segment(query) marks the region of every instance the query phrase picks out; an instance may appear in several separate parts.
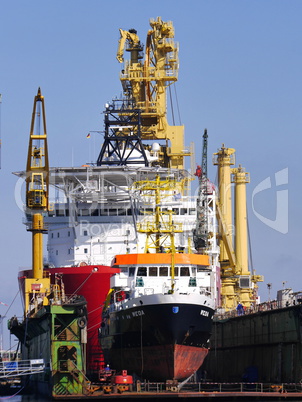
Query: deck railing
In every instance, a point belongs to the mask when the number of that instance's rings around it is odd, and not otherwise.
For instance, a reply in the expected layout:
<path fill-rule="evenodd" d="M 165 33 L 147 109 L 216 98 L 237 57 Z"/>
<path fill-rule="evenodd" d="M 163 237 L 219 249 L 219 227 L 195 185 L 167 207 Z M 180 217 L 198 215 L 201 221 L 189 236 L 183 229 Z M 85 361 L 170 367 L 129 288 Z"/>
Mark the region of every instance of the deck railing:
<path fill-rule="evenodd" d="M 0 362 L 0 379 L 5 379 L 13 377 L 17 377 L 31 374 L 35 374 L 43 372 L 45 368 L 45 364 L 43 359 L 33 359 L 31 360 L 9 361 Z"/>

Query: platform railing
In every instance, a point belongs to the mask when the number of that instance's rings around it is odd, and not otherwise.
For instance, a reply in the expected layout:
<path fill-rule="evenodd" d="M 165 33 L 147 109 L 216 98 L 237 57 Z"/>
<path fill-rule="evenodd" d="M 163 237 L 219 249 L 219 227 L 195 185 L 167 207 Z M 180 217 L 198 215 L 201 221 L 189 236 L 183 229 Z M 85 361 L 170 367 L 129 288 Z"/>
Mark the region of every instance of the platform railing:
<path fill-rule="evenodd" d="M 292 394 L 302 393 L 302 383 L 259 383 L 257 382 L 253 383 L 241 382 L 228 383 L 206 382 L 189 382 L 185 384 L 179 390 L 179 384 L 176 382 L 172 384 L 164 383 L 160 383 L 145 381 L 142 382 L 138 381 L 137 392 L 143 392 L 164 393 L 168 391 L 178 393 L 185 393 L 189 392 L 196 393 L 239 393 L 254 393 L 265 394 L 269 393 Z"/>
<path fill-rule="evenodd" d="M 8 361 L 0 362 L 0 379 L 5 379 L 15 377 L 40 373 L 44 372 L 45 364 L 43 359 L 34 359 L 30 360 Z"/>
<path fill-rule="evenodd" d="M 294 301 L 285 305 L 283 301 L 272 300 L 272 301 L 265 302 L 258 305 L 254 306 L 251 308 L 249 308 L 238 311 L 236 309 L 228 311 L 221 311 L 218 309 L 215 315 L 215 319 L 224 319 L 229 318 L 246 315 L 254 314 L 259 312 L 263 312 L 273 310 L 282 309 L 298 305 L 302 305 L 302 304 L 299 300 L 299 302 Z"/>

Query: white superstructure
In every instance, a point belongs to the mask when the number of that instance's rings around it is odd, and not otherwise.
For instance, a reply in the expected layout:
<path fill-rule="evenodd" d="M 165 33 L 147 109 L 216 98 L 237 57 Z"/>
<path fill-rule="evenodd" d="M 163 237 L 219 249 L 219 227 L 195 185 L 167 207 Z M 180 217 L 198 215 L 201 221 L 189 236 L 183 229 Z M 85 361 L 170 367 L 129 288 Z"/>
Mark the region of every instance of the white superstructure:
<path fill-rule="evenodd" d="M 144 252 L 146 241 L 146 234 L 137 232 L 137 223 L 152 221 L 155 206 L 153 196 L 141 198 L 139 192 L 133 189 L 133 184 L 139 180 L 152 180 L 158 174 L 164 177 L 171 176 L 179 181 L 189 177 L 189 173 L 185 170 L 172 172 L 162 168 L 130 167 L 101 167 L 85 166 L 77 168 L 59 168 L 51 169 L 50 182 L 56 189 L 56 202 L 53 202 L 52 207 L 45 219 L 48 229 L 48 263 L 52 266 L 74 266 L 85 263 L 90 264 L 102 264 L 109 265 L 116 254 L 123 254 Z M 162 201 L 161 212 L 172 210 L 174 220 L 182 225 L 182 233 L 175 233 L 175 246 L 186 252 L 194 252 L 192 236 L 192 232 L 196 223 L 196 197 L 172 192 Z M 215 234 L 216 228 L 215 209 L 210 206 L 208 215 L 209 225 L 209 230 L 213 235 L 210 240 L 211 244 L 211 253 L 214 258 L 217 253 Z M 209 196 L 209 204 L 215 206 L 212 200 L 215 195 L 214 191 Z"/>

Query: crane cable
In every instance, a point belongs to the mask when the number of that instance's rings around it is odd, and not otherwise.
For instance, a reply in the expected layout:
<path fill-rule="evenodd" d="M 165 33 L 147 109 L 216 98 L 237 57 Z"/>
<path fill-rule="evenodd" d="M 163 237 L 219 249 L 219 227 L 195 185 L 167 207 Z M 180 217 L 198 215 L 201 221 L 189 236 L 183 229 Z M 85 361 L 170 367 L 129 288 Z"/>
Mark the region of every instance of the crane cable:
<path fill-rule="evenodd" d="M 181 119 L 179 106 L 177 93 L 176 89 L 176 85 L 174 83 L 174 88 L 175 98 L 177 110 L 179 120 L 179 124 L 182 125 Z M 173 125 L 175 125 L 175 121 L 174 112 L 173 104 L 171 90 L 171 86 L 169 86 L 169 96 L 170 100 L 171 108 L 172 117 Z"/>
<path fill-rule="evenodd" d="M 171 108 L 172 117 L 173 125 L 175 125 L 174 111 L 173 107 L 172 96 L 171 92 L 171 88 L 169 85 L 169 93 Z"/>
<path fill-rule="evenodd" d="M 180 125 L 182 125 L 182 123 L 181 119 L 179 106 L 177 93 L 176 88 L 176 83 L 174 86 L 175 97 L 176 99 L 176 103 L 178 114 Z"/>

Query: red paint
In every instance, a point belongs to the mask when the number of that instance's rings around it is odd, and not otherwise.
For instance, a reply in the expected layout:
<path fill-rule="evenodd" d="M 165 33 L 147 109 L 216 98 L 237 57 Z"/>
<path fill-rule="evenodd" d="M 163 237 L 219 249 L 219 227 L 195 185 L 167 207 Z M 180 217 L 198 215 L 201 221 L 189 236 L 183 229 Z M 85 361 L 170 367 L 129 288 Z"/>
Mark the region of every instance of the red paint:
<path fill-rule="evenodd" d="M 193 374 L 199 369 L 208 353 L 208 349 L 204 348 L 182 345 L 162 345 L 158 346 L 151 346 L 142 348 L 123 348 L 123 365 L 130 372 L 136 372 L 140 377 L 156 381 L 165 381 L 168 379 L 182 380 L 187 378 Z M 111 365 L 114 367 L 119 367 L 121 350 L 112 348 L 111 351 Z"/>
<path fill-rule="evenodd" d="M 71 267 L 53 268 L 45 270 L 51 274 L 51 283 L 54 283 L 55 274 L 62 274 L 65 291 L 67 296 L 75 294 L 84 296 L 87 302 L 88 317 L 87 334 L 87 371 L 90 373 L 100 370 L 103 366 L 103 355 L 98 338 L 98 332 L 101 320 L 102 307 L 106 298 L 108 292 L 110 288 L 110 276 L 121 271 L 119 269 L 101 265 L 85 265 L 87 266 Z M 31 277 L 31 270 L 27 270 L 19 273 L 19 282 L 24 293 L 24 277 Z"/>

